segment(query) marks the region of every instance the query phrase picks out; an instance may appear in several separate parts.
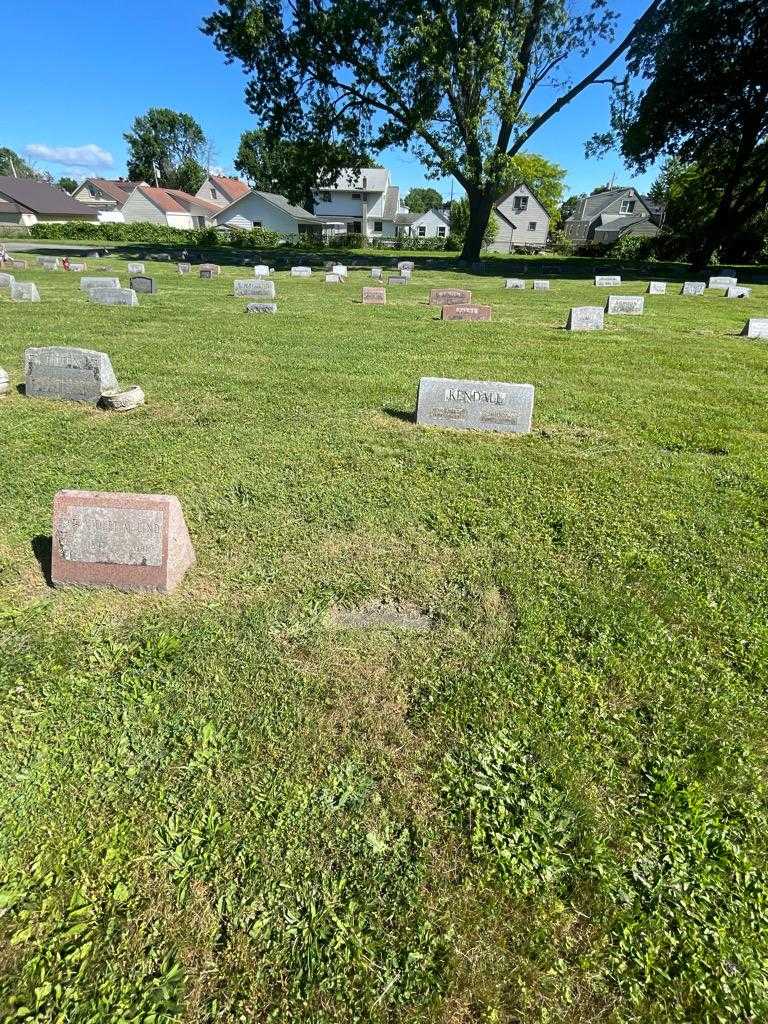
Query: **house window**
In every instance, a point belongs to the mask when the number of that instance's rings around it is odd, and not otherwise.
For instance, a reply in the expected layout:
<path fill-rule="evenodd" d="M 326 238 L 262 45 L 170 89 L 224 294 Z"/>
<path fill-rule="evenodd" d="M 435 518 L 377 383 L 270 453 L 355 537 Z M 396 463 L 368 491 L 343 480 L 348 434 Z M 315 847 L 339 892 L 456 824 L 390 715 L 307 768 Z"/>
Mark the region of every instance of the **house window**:
<path fill-rule="evenodd" d="M 321 201 L 325 203 L 331 203 L 331 194 L 328 192 L 321 192 Z"/>
<path fill-rule="evenodd" d="M 360 234 L 362 230 L 361 222 L 353 222 L 348 225 L 348 233 L 353 234 Z"/>
<path fill-rule="evenodd" d="M 528 204 L 528 196 L 515 196 L 513 202 L 514 210 L 517 212 L 523 212 L 527 210 Z"/>
<path fill-rule="evenodd" d="M 634 212 L 635 206 L 636 204 L 634 200 L 624 200 L 621 204 L 620 209 L 620 213 L 624 214 L 628 214 Z"/>
<path fill-rule="evenodd" d="M 528 230 L 529 232 L 533 232 L 537 230 L 537 222 L 529 222 L 528 225 Z"/>
<path fill-rule="evenodd" d="M 374 232 L 383 232 L 383 222 L 379 220 L 380 221 L 374 221 Z"/>
<path fill-rule="evenodd" d="M 261 228 L 262 226 L 262 222 L 260 221 L 253 221 L 252 223 L 254 228 Z"/>
<path fill-rule="evenodd" d="M 437 232 L 438 237 L 442 238 L 446 237 L 446 228 L 444 227 L 438 227 Z"/>
<path fill-rule="evenodd" d="M 217 198 L 217 192 L 215 188 L 211 187 L 210 190 L 210 198 L 215 199 Z"/>
<path fill-rule="evenodd" d="M 353 192 L 351 196 L 352 200 L 360 200 L 361 198 L 361 194 L 359 193 L 360 192 L 356 193 Z"/>
<path fill-rule="evenodd" d="M 419 225 L 417 231 L 419 237 L 425 237 L 426 235 L 426 226 L 422 225 Z"/>

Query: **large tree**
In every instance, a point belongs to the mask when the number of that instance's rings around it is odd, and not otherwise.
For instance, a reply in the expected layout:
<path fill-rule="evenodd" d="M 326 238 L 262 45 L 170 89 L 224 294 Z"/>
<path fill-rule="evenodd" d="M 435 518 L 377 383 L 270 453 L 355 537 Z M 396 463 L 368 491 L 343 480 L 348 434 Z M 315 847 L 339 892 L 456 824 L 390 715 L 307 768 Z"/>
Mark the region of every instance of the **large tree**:
<path fill-rule="evenodd" d="M 439 208 L 445 204 L 442 195 L 435 189 L 430 187 L 417 187 L 410 190 L 404 199 L 404 204 L 412 214 L 422 214 L 432 209 Z"/>
<path fill-rule="evenodd" d="M 614 96 L 612 116 L 613 132 L 593 139 L 593 150 L 617 142 L 629 167 L 642 171 L 661 156 L 675 155 L 684 165 L 695 165 L 698 173 L 719 193 L 692 259 L 698 267 L 706 267 L 715 251 L 767 206 L 768 196 L 768 4 L 765 0 L 666 0 L 645 19 L 631 43 L 627 59 L 628 72 L 641 82 L 638 87 L 625 80 Z"/>
<path fill-rule="evenodd" d="M 56 183 L 57 187 L 71 194 L 75 191 L 78 185 L 76 180 L 68 176 L 61 176 Z"/>
<path fill-rule="evenodd" d="M 26 161 L 10 148 L 6 147 L 0 147 L 0 176 L 7 176 L 40 180 L 46 178 L 34 166 Z"/>
<path fill-rule="evenodd" d="M 251 77 L 246 89 L 246 101 L 270 135 L 292 141 L 343 141 L 353 150 L 381 151 L 390 145 L 413 149 L 434 177 L 454 175 L 467 194 L 471 214 L 462 254 L 468 259 L 478 256 L 493 203 L 516 178 L 512 159 L 552 117 L 603 74 L 631 42 L 640 25 L 662 0 L 655 0 L 625 38 L 573 85 L 563 81 L 563 63 L 575 54 L 587 57 L 595 43 L 612 38 L 616 18 L 605 7 L 605 0 L 592 0 L 583 14 L 572 14 L 568 0 L 251 0 L 218 0 L 218 9 L 204 20 L 203 28 L 229 60 L 240 60 Z M 331 178 L 338 171 L 331 148 L 324 172 Z M 539 98 L 545 85 L 554 90 Z"/>
<path fill-rule="evenodd" d="M 161 187 L 179 189 L 189 192 L 196 192 L 205 179 L 206 171 L 202 163 L 208 143 L 202 128 L 191 115 L 174 111 L 167 108 L 150 108 L 146 113 L 135 118 L 130 131 L 124 134 L 129 148 L 129 157 L 127 166 L 129 179 L 154 184 L 156 180 Z"/>
<path fill-rule="evenodd" d="M 525 183 L 534 191 L 552 219 L 557 219 L 563 199 L 566 169 L 535 153 L 521 152 L 512 157 L 512 166 L 516 184 Z"/>

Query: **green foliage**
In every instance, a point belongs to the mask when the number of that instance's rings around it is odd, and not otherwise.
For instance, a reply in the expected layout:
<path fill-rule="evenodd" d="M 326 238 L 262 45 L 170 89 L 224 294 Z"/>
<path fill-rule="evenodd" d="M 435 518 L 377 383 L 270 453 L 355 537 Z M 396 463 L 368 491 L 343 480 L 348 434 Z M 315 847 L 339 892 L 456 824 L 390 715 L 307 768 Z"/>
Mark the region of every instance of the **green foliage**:
<path fill-rule="evenodd" d="M 404 204 L 410 212 L 419 214 L 427 212 L 432 209 L 441 208 L 444 204 L 444 200 L 440 193 L 435 189 L 427 187 L 417 188 L 411 188 L 404 198 Z"/>
<path fill-rule="evenodd" d="M 454 239 L 463 241 L 469 228 L 470 218 L 470 206 L 468 198 L 466 196 L 454 201 L 451 207 L 451 225 L 450 232 Z M 492 213 L 488 219 L 483 236 L 483 246 L 489 246 L 495 239 L 499 229 L 498 218 Z"/>
<path fill-rule="evenodd" d="M 142 181 L 154 185 L 156 167 L 160 186 L 195 193 L 205 179 L 206 173 L 202 165 L 206 152 L 207 140 L 201 127 L 191 115 L 174 111 L 167 108 L 150 108 L 146 113 L 135 118 L 130 131 L 124 134 L 129 150 L 127 165 L 129 180 Z"/>
<path fill-rule="evenodd" d="M 655 237 L 647 237 L 623 235 L 607 249 L 607 254 L 613 258 L 631 262 L 655 262 L 656 242 Z"/>
<path fill-rule="evenodd" d="M 56 183 L 56 187 L 62 189 L 70 194 L 74 192 L 78 186 L 78 184 L 76 180 L 70 177 L 64 177 L 60 178 Z"/>
<path fill-rule="evenodd" d="M 222 244 L 222 233 L 211 227 L 192 229 L 179 229 L 147 222 L 125 223 L 103 223 L 71 222 L 64 224 L 51 224 L 37 223 L 30 228 L 30 233 L 33 238 L 46 239 L 62 239 L 117 242 L 154 243 L 180 246 L 187 245 L 213 245 Z"/>
<path fill-rule="evenodd" d="M 10 148 L 6 147 L 0 147 L 0 175 L 5 176 L 12 176 L 35 179 L 36 180 L 46 178 L 42 174 Z"/>
<path fill-rule="evenodd" d="M 567 256 L 572 255 L 574 251 L 574 242 L 560 229 L 556 229 L 550 233 L 550 237 L 547 247 L 551 251 L 560 255 Z"/>
<path fill-rule="evenodd" d="M 512 159 L 512 167 L 516 182 L 527 184 L 533 190 L 553 221 L 558 219 L 564 193 L 566 169 L 536 153 L 519 152 Z"/>

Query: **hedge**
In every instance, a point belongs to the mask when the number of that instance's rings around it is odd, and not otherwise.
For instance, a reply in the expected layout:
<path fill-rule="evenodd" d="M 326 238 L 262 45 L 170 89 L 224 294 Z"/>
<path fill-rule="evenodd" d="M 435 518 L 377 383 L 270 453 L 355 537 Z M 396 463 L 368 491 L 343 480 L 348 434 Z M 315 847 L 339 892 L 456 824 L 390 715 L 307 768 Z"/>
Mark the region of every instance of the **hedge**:
<path fill-rule="evenodd" d="M 51 224 L 38 223 L 29 228 L 32 238 L 52 240 L 82 240 L 108 242 L 144 243 L 177 246 L 211 247 L 219 245 L 260 248 L 277 246 L 283 238 L 278 233 L 261 229 L 223 232 L 211 227 L 196 229 L 179 229 L 147 222 L 129 223 L 95 223 L 80 221 Z"/>

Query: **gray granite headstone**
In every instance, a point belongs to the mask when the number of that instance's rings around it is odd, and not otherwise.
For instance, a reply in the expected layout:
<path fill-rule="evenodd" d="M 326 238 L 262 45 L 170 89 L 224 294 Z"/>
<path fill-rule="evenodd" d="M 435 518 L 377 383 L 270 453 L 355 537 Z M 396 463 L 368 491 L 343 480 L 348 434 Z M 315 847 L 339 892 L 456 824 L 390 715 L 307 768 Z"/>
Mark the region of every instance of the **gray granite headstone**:
<path fill-rule="evenodd" d="M 596 275 L 594 279 L 595 286 L 602 287 L 608 287 L 622 283 L 621 282 L 621 276 L 617 275 Z"/>
<path fill-rule="evenodd" d="M 685 281 L 681 291 L 681 295 L 699 296 L 703 295 L 705 291 L 705 282 L 699 282 Z"/>
<path fill-rule="evenodd" d="M 768 339 L 768 318 L 750 318 L 745 325 L 741 335 L 751 338 L 764 338 Z"/>
<path fill-rule="evenodd" d="M 609 295 L 606 310 L 609 315 L 641 315 L 644 310 L 644 296 L 627 296 Z"/>
<path fill-rule="evenodd" d="M 202 268 L 199 272 L 200 279 L 212 279 L 217 276 L 215 272 L 209 268 Z"/>
<path fill-rule="evenodd" d="M 0 272 L 0 289 L 10 289 L 15 282 L 15 277 L 8 273 Z"/>
<path fill-rule="evenodd" d="M 89 299 L 93 304 L 127 306 L 138 306 L 138 300 L 136 292 L 131 288 L 92 288 L 88 290 Z"/>
<path fill-rule="evenodd" d="M 119 278 L 103 276 L 101 277 L 82 277 L 80 280 L 80 289 L 86 292 L 93 288 L 120 288 Z"/>
<path fill-rule="evenodd" d="M 253 314 L 277 314 L 277 303 L 260 302 L 248 303 L 246 307 L 246 312 Z"/>
<path fill-rule="evenodd" d="M 572 307 L 569 314 L 566 329 L 570 331 L 593 331 L 602 330 L 604 323 L 604 311 L 603 307 L 586 306 L 584 307 Z"/>
<path fill-rule="evenodd" d="M 291 268 L 291 277 L 307 278 L 312 276 L 312 268 L 308 266 L 295 266 Z"/>
<path fill-rule="evenodd" d="M 394 286 L 403 285 L 407 285 L 409 281 L 409 277 L 401 274 L 399 275 L 391 275 L 388 277 L 387 284 Z"/>
<path fill-rule="evenodd" d="M 550 280 L 545 280 L 535 279 L 533 282 L 533 290 L 550 290 Z"/>
<path fill-rule="evenodd" d="M 14 282 L 11 286 L 11 297 L 12 301 L 21 302 L 39 302 L 41 301 L 37 286 L 32 282 Z"/>
<path fill-rule="evenodd" d="M 42 256 L 37 258 L 37 264 L 44 269 L 49 270 L 57 270 L 60 266 L 59 259 L 56 257 L 48 257 Z"/>
<path fill-rule="evenodd" d="M 381 279 L 383 274 L 383 268 L 379 267 L 372 267 L 370 273 L 371 278 Z"/>
<path fill-rule="evenodd" d="M 529 384 L 517 384 L 501 382 L 436 378 L 425 377 L 420 380 L 417 402 L 416 422 L 425 425 L 508 433 L 529 433 L 531 428 L 534 394 L 534 387 Z"/>
<path fill-rule="evenodd" d="M 664 282 L 650 281 L 648 288 L 648 294 L 666 294 L 667 284 Z"/>
<path fill-rule="evenodd" d="M 341 284 L 343 279 L 341 275 L 334 273 L 325 273 L 325 283 L 336 284 Z"/>
<path fill-rule="evenodd" d="M 78 273 L 82 273 L 86 272 L 88 268 L 87 263 L 78 261 L 70 261 L 68 268 L 70 272 Z"/>
<path fill-rule="evenodd" d="M 155 294 L 157 291 L 156 283 L 153 277 L 142 275 L 130 277 L 130 286 L 136 293 Z"/>
<path fill-rule="evenodd" d="M 708 284 L 708 288 L 717 289 L 725 289 L 730 286 L 738 284 L 737 278 L 732 276 L 713 276 L 709 278 Z"/>
<path fill-rule="evenodd" d="M 409 271 L 413 272 L 415 269 L 415 263 L 412 261 L 400 261 L 397 265 L 398 271 Z"/>
<path fill-rule="evenodd" d="M 145 274 L 145 264 L 142 262 L 129 262 L 127 266 L 127 270 L 128 274 L 143 275 Z"/>
<path fill-rule="evenodd" d="M 253 269 L 255 277 L 267 277 L 270 275 L 271 271 L 269 267 L 263 264 L 255 265 Z"/>
<path fill-rule="evenodd" d="M 275 298 L 275 285 L 274 281 L 261 278 L 254 279 L 239 279 L 234 281 L 234 295 L 239 297 L 248 296 L 264 296 L 271 299 Z"/>
<path fill-rule="evenodd" d="M 342 277 L 348 276 L 348 269 L 346 265 L 336 264 L 332 266 L 330 273 L 336 274 Z"/>
<path fill-rule="evenodd" d="M 200 278 L 211 278 L 219 276 L 220 272 L 220 266 L 213 264 L 206 263 L 200 265 Z"/>
<path fill-rule="evenodd" d="M 119 386 L 107 353 L 72 347 L 56 347 L 28 348 L 25 353 L 25 393 L 27 397 L 62 399 L 96 405 L 104 394 L 119 391 Z"/>
<path fill-rule="evenodd" d="M 190 273 L 191 269 L 191 264 L 187 263 L 179 263 L 177 266 L 178 273 L 181 275 L 185 275 Z"/>
<path fill-rule="evenodd" d="M 505 289 L 525 290 L 525 281 L 522 279 L 517 279 L 511 278 L 505 280 Z"/>
<path fill-rule="evenodd" d="M 729 299 L 750 298 L 751 296 L 751 289 L 747 287 L 736 285 L 727 287 L 725 297 Z"/>

